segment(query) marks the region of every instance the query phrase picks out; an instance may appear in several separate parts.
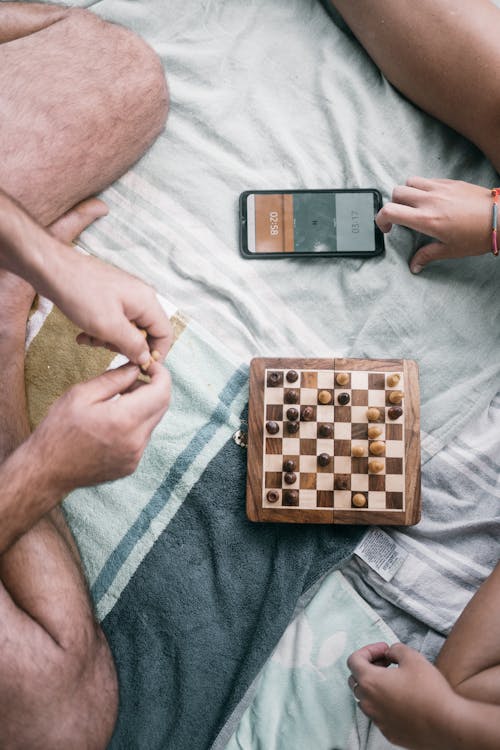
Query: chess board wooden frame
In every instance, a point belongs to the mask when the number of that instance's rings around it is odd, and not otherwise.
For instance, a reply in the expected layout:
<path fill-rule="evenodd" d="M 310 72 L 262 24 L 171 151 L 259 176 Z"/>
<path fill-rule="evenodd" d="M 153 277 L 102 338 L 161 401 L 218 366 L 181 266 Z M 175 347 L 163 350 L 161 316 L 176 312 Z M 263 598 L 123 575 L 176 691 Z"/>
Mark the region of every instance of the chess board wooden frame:
<path fill-rule="evenodd" d="M 406 526 L 418 523 L 421 514 L 420 423 L 418 367 L 414 360 L 399 359 L 383 360 L 344 358 L 327 359 L 267 358 L 256 358 L 251 361 L 250 374 L 250 389 L 248 427 L 247 489 L 246 507 L 248 520 L 260 522 L 396 525 Z M 274 507 L 263 507 L 263 462 L 265 375 L 266 369 L 287 370 L 332 370 L 336 372 L 355 371 L 402 372 L 404 381 L 404 417 L 405 500 L 403 510 L 358 508 L 354 509 Z"/>

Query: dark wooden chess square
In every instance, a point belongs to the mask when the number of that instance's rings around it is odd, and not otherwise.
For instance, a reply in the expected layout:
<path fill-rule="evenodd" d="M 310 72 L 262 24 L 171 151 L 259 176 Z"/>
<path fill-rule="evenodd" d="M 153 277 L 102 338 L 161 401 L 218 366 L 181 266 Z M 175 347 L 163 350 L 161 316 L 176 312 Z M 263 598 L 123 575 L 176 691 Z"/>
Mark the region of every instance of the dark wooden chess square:
<path fill-rule="evenodd" d="M 368 424 L 356 423 L 351 424 L 351 433 L 352 439 L 363 439 L 368 440 Z"/>
<path fill-rule="evenodd" d="M 364 389 L 356 390 L 358 389 L 353 389 L 351 395 L 351 401 L 353 406 L 368 406 L 368 391 Z"/>
<path fill-rule="evenodd" d="M 333 491 L 327 490 L 317 490 L 317 507 L 329 508 L 333 508 L 334 500 L 334 495 Z"/>
<path fill-rule="evenodd" d="M 337 422 L 351 422 L 351 407 L 347 405 L 345 406 L 334 406 L 334 420 Z"/>
<path fill-rule="evenodd" d="M 368 386 L 370 390 L 374 390 L 385 389 L 385 373 L 369 373 L 368 378 Z"/>
<path fill-rule="evenodd" d="M 282 453 L 282 438 L 266 438 L 266 454 L 278 454 Z"/>
<path fill-rule="evenodd" d="M 270 488 L 274 489 L 279 488 L 281 489 L 282 485 L 282 472 L 265 472 L 265 484 L 266 488 Z"/>
<path fill-rule="evenodd" d="M 316 489 L 316 483 L 317 473 L 300 473 L 300 489 Z"/>
<path fill-rule="evenodd" d="M 334 456 L 351 456 L 351 440 L 340 440 L 334 439 Z"/>
<path fill-rule="evenodd" d="M 302 438 L 300 441 L 300 453 L 303 455 L 316 455 L 316 439 L 312 439 Z"/>
<path fill-rule="evenodd" d="M 386 458 L 385 462 L 386 466 L 386 474 L 403 474 L 403 462 L 402 458 Z"/>
<path fill-rule="evenodd" d="M 334 480 L 334 490 L 351 490 L 351 474 L 336 474 Z"/>
<path fill-rule="evenodd" d="M 403 436 L 403 424 L 396 424 L 386 423 L 386 440 L 402 440 Z"/>
<path fill-rule="evenodd" d="M 385 475 L 381 474 L 370 474 L 368 478 L 369 486 L 369 491 L 385 491 Z"/>
<path fill-rule="evenodd" d="M 368 474 L 368 457 L 352 457 L 351 462 L 351 468 L 353 474 Z"/>
<path fill-rule="evenodd" d="M 317 371 L 306 371 L 301 373 L 301 387 L 306 388 L 317 388 Z"/>
<path fill-rule="evenodd" d="M 283 406 L 279 404 L 269 404 L 266 408 L 266 420 L 282 421 L 283 417 Z"/>
<path fill-rule="evenodd" d="M 394 509 L 403 509 L 403 493 L 399 492 L 386 492 L 386 504 L 387 508 Z"/>

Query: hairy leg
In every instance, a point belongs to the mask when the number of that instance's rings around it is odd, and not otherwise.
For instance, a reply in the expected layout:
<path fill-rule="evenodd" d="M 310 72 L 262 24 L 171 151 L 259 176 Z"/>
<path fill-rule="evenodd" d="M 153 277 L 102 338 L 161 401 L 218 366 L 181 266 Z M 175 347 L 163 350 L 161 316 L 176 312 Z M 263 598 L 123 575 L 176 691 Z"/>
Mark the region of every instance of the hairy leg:
<path fill-rule="evenodd" d="M 436 661 L 436 665 L 448 680 L 457 693 L 469 699 L 500 705 L 500 643 L 499 630 L 500 608 L 500 563 L 482 585 L 465 609 L 452 630 Z"/>
<path fill-rule="evenodd" d="M 331 0 L 361 43 L 390 82 L 418 106 L 464 135 L 480 148 L 500 171 L 500 85 L 498 75 L 500 67 L 500 10 L 487 0 L 429 0 Z"/>
<path fill-rule="evenodd" d="M 115 722 L 117 707 L 117 686 L 112 659 L 103 635 L 94 618 L 79 561 L 78 551 L 59 509 L 43 519 L 0 558 L 0 746 L 6 750 L 23 749 L 57 750 L 69 747 L 102 749 L 106 746 Z M 29 433 L 24 390 L 24 339 L 26 318 L 34 292 L 25 282 L 6 272 L 0 272 L 0 292 L 7 316 L 0 332 L 0 355 L 4 370 L 0 384 L 0 461 L 5 459 Z"/>
<path fill-rule="evenodd" d="M 0 746 L 7 749 L 57 750 L 70 746 L 101 749 L 105 747 L 113 729 L 117 710 L 117 684 L 112 658 L 103 635 L 93 616 L 78 550 L 60 509 L 56 508 L 37 524 L 0 558 Z M 24 344 L 26 319 L 35 290 L 15 275 L 0 271 L 0 293 L 3 305 L 4 322 L 0 327 L 0 357 L 3 364 L 3 376 L 0 382 L 0 463 L 29 435 L 24 384 Z M 91 199 L 81 204 L 49 228 L 60 240 L 71 241 L 86 226 L 106 209 L 99 200 Z"/>
<path fill-rule="evenodd" d="M 0 2 L 0 54 L 0 187 L 19 201 L 44 225 L 49 224 L 83 199 L 102 190 L 128 169 L 146 150 L 164 126 L 168 107 L 168 96 L 163 71 L 156 55 L 142 40 L 128 30 L 103 21 L 90 12 L 78 9 L 63 9 L 52 6 Z"/>

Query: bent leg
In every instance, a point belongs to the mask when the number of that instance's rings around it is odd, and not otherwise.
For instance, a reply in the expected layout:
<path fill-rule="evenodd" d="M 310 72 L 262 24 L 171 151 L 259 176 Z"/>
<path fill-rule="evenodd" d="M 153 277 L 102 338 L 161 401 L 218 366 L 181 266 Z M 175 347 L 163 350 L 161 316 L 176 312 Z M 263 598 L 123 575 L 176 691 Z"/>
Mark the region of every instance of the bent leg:
<path fill-rule="evenodd" d="M 78 750 L 103 750 L 109 741 L 117 714 L 117 685 L 112 658 L 104 637 L 94 618 L 85 582 L 80 568 L 78 551 L 60 510 L 56 509 L 37 524 L 0 558 L 0 747 L 6 750 L 65 750 L 70 746 Z M 33 292 L 25 282 L 6 272 L 0 272 L 0 292 L 6 316 L 0 327 L 0 356 L 3 366 L 0 388 L 0 462 L 29 434 L 24 387 L 24 346 L 25 324 Z"/>
<path fill-rule="evenodd" d="M 463 0 L 458 3 L 454 0 L 404 0 L 331 0 L 368 53 L 391 83 L 421 108 L 467 137 L 484 152 L 498 170 L 500 170 L 500 86 L 498 74 L 500 67 L 500 10 L 489 0 Z"/>
<path fill-rule="evenodd" d="M 451 632 L 438 657 L 436 665 L 448 680 L 456 692 L 464 697 L 478 701 L 500 705 L 500 641 L 499 632 L 500 610 L 500 564 L 483 584 L 464 610 Z"/>
<path fill-rule="evenodd" d="M 0 45 L 0 187 L 19 201 L 44 225 L 49 224 L 83 199 L 102 190 L 122 174 L 142 155 L 164 127 L 168 106 L 168 95 L 163 71 L 158 57 L 141 39 L 126 29 L 103 21 L 89 11 L 69 9 L 62 14 L 59 8 L 49 26 Z M 24 8 L 24 3 L 0 3 L 0 19 L 7 6 L 16 5 Z"/>

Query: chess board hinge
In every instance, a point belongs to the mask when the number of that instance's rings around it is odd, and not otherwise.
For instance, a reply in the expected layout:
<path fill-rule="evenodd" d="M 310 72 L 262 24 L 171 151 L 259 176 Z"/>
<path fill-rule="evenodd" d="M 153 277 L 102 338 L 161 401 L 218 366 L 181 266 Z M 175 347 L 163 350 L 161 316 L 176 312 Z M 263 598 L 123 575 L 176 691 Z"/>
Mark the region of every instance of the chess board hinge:
<path fill-rule="evenodd" d="M 248 433 L 246 429 L 241 428 L 232 434 L 232 438 L 236 444 L 242 448 L 246 449 L 248 444 Z"/>

